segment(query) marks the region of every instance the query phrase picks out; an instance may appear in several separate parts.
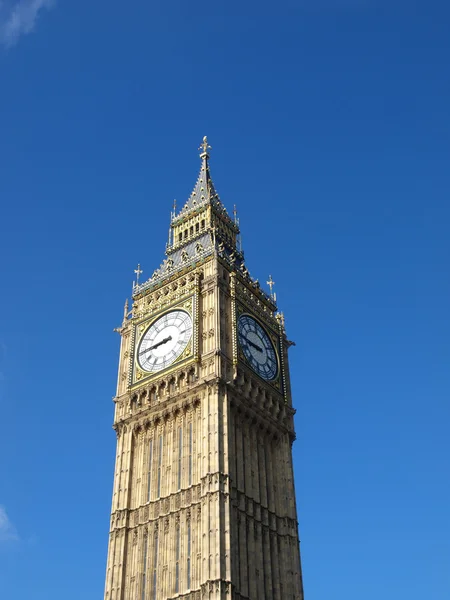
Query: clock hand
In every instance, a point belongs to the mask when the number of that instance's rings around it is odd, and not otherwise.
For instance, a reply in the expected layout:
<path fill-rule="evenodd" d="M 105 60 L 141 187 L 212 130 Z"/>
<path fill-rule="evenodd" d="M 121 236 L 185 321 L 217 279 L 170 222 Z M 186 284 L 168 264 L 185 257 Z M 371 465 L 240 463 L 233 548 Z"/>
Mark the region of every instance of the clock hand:
<path fill-rule="evenodd" d="M 244 336 L 242 336 L 248 343 L 258 351 L 261 352 L 263 352 L 263 348 L 262 348 L 254 343 L 248 338 Z"/>
<path fill-rule="evenodd" d="M 166 343 L 171 340 L 172 340 L 172 336 L 168 336 L 168 337 L 159 342 L 152 347 L 152 349 L 154 349 Z"/>
<path fill-rule="evenodd" d="M 139 355 L 143 354 L 148 351 L 155 349 L 161 345 L 167 343 L 167 342 L 172 340 L 172 337 L 170 336 L 161 341 L 148 348 L 147 348 L 139 353 Z"/>

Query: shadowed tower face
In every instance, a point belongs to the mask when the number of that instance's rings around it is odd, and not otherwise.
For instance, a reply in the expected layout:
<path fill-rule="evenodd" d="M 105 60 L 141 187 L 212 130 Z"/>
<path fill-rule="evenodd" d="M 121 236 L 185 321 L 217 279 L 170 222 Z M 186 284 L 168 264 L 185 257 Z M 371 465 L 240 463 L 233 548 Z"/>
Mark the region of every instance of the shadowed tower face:
<path fill-rule="evenodd" d="M 138 266 L 131 311 L 126 303 L 121 328 L 121 343 L 114 425 L 117 436 L 117 446 L 105 594 L 105 600 L 227 599 L 254 600 L 303 600 L 298 533 L 291 449 L 295 437 L 287 355 L 289 344 L 285 332 L 283 315 L 277 311 L 270 277 L 270 294 L 266 294 L 248 272 L 240 244 L 238 219 L 230 217 L 217 194 L 209 172 L 209 146 L 205 137 L 201 146 L 201 169 L 193 191 L 183 208 L 172 213 L 165 261 L 146 282 L 138 281 L 142 271 Z"/>

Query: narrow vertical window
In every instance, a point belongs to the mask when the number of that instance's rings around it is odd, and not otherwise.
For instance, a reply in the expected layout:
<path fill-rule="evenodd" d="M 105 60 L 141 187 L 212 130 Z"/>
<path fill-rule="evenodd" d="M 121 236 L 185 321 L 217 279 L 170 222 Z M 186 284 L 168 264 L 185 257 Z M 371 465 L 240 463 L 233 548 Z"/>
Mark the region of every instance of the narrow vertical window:
<path fill-rule="evenodd" d="M 161 495 L 161 474 L 162 464 L 163 442 L 163 437 L 164 436 L 160 435 L 159 440 L 159 456 L 158 463 L 157 484 L 157 497 L 159 498 Z"/>
<path fill-rule="evenodd" d="M 178 524 L 176 527 L 176 540 L 175 573 L 175 593 L 179 593 L 179 572 L 180 550 L 180 527 Z"/>
<path fill-rule="evenodd" d="M 156 533 L 154 537 L 154 549 L 153 572 L 153 600 L 156 600 L 157 596 L 157 577 L 158 555 L 158 534 Z"/>
<path fill-rule="evenodd" d="M 142 581 L 141 600 L 145 600 L 146 590 L 146 579 L 147 567 L 148 545 L 148 538 L 144 536 L 144 542 L 143 563 Z"/>
<path fill-rule="evenodd" d="M 181 489 L 182 466 L 182 427 L 179 427 L 178 432 L 178 489 Z"/>
<path fill-rule="evenodd" d="M 192 483 L 192 461 L 193 443 L 192 422 L 190 422 L 189 427 L 189 450 L 188 471 L 188 485 L 190 486 Z"/>
<path fill-rule="evenodd" d="M 187 563 L 186 567 L 187 579 L 187 588 L 190 589 L 191 587 L 191 523 L 189 519 L 187 526 Z"/>
<path fill-rule="evenodd" d="M 149 445 L 149 451 L 148 470 L 147 501 L 148 502 L 150 501 L 151 495 L 151 471 L 152 467 L 153 451 L 153 439 L 151 439 Z"/>

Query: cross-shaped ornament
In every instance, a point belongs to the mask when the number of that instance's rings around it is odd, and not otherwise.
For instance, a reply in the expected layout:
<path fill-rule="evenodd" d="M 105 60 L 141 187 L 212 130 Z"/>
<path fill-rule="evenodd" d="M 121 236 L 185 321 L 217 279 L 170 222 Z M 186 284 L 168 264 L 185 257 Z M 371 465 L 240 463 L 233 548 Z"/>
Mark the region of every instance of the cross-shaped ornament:
<path fill-rule="evenodd" d="M 140 264 L 138 264 L 137 269 L 134 270 L 134 272 L 136 275 L 136 282 L 137 286 L 139 284 L 139 280 L 140 276 L 143 272 L 140 267 Z"/>
<path fill-rule="evenodd" d="M 207 154 L 211 147 L 208 143 L 207 136 L 205 136 L 204 135 L 203 140 L 199 148 L 199 150 L 203 150 L 203 154 Z"/>
<path fill-rule="evenodd" d="M 273 280 L 271 275 L 269 275 L 269 280 L 267 281 L 267 285 L 269 285 L 270 291 L 270 295 L 272 299 L 275 299 L 275 296 L 273 292 L 273 287 L 275 284 L 275 282 Z"/>

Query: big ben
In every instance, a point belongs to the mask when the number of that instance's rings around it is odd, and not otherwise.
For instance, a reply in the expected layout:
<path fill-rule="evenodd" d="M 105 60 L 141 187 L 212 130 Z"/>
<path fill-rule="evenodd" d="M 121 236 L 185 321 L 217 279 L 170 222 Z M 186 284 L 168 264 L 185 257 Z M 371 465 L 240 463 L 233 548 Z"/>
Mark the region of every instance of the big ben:
<path fill-rule="evenodd" d="M 174 598 L 197 600 L 303 600 L 303 592 L 291 447 L 295 438 L 288 360 L 288 342 L 283 315 L 278 312 L 274 293 L 266 293 L 249 273 L 240 244 L 239 221 L 228 214 L 215 189 L 209 168 L 209 146 L 205 136 L 200 147 L 201 168 L 194 190 L 181 210 L 173 210 L 165 260 L 147 281 L 140 282 L 138 266 L 131 307 L 126 303 L 120 332 L 121 342 L 114 422 L 117 443 L 105 591 L 105 600 L 166 600 Z"/>

